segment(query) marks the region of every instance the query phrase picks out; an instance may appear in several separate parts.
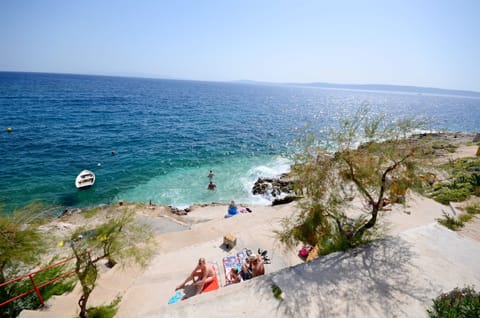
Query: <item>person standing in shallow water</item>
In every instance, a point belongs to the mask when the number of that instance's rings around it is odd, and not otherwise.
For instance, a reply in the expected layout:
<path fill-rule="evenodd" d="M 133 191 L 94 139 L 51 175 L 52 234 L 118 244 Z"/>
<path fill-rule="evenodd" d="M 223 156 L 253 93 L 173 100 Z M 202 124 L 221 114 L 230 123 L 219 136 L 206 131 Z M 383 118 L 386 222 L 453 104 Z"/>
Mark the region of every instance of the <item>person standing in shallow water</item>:
<path fill-rule="evenodd" d="M 210 170 L 209 175 L 208 173 L 208 177 L 210 181 L 208 186 L 208 190 L 215 190 L 216 186 L 216 185 L 212 180 L 214 175 L 213 170 Z"/>
<path fill-rule="evenodd" d="M 209 185 L 208 186 L 208 190 L 215 190 L 216 186 L 215 182 L 214 184 L 213 181 L 210 181 Z"/>

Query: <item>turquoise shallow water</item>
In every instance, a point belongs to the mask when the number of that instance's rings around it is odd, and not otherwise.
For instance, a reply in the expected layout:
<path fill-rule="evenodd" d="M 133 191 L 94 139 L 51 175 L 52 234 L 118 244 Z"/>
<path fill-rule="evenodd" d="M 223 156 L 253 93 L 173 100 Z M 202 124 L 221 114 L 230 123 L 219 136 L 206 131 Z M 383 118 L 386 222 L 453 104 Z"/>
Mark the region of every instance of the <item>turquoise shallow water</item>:
<path fill-rule="evenodd" d="M 302 87 L 249 85 L 243 84 L 123 78 L 73 75 L 14 73 L 0 72 L 0 148 L 2 155 L 0 166 L 0 200 L 6 213 L 35 200 L 40 200 L 47 206 L 59 208 L 88 206 L 124 200 L 186 206 L 194 203 L 227 202 L 233 199 L 243 203 L 269 204 L 267 199 L 251 195 L 251 187 L 258 176 L 275 176 L 288 170 L 291 142 L 305 125 L 321 130 L 334 125 L 338 119 L 349 115 L 364 103 L 369 104 L 373 112 L 386 113 L 391 120 L 406 115 L 427 118 L 431 129 L 447 129 L 455 131 L 477 131 L 480 126 L 480 100 L 475 98 L 338 90 Z M 78 191 L 74 185 L 75 176 L 84 168 L 96 172 L 97 182 L 90 190 Z M 216 191 L 207 191 L 209 169 L 215 170 Z M 13 128 L 11 133 L 6 132 L 7 127 Z"/>

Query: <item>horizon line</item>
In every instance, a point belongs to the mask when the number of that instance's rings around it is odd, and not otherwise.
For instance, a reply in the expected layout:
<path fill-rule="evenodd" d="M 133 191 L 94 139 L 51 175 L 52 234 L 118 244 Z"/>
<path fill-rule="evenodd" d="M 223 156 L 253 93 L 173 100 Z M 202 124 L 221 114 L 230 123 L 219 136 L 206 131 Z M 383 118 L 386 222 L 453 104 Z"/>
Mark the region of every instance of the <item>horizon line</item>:
<path fill-rule="evenodd" d="M 479 95 L 474 97 L 480 97 L 480 91 L 461 89 L 444 88 L 428 86 L 422 86 L 398 84 L 364 83 L 337 83 L 320 81 L 312 82 L 276 82 L 252 80 L 247 79 L 229 80 L 207 80 L 183 78 L 164 75 L 144 74 L 146 75 L 136 74 L 129 75 L 125 74 L 91 73 L 54 72 L 40 71 L 22 71 L 0 70 L 0 73 L 26 73 L 39 74 L 93 76 L 104 77 L 131 78 L 161 80 L 189 81 L 200 82 L 225 83 L 233 83 L 259 85 L 295 86 L 296 85 L 320 88 L 342 89 L 353 90 L 368 90 L 369 87 L 374 90 L 387 91 L 387 88 L 401 88 L 427 90 L 434 90 L 438 91 L 437 94 L 448 95 L 447 92 L 452 92 L 465 93 Z M 390 90 L 393 91 L 402 92 L 406 93 L 410 91 L 399 90 Z M 376 85 L 377 89 L 373 89 Z"/>

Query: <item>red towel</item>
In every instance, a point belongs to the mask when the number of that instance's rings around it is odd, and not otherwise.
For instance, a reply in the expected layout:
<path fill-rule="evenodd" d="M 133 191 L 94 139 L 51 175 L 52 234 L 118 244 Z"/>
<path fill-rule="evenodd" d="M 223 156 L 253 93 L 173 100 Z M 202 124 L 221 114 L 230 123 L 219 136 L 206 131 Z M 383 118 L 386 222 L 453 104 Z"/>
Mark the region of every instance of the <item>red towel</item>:
<path fill-rule="evenodd" d="M 214 272 L 214 276 L 213 281 L 204 285 L 203 292 L 209 292 L 215 290 L 219 288 L 219 284 L 218 279 L 217 270 L 215 265 L 213 265 Z"/>

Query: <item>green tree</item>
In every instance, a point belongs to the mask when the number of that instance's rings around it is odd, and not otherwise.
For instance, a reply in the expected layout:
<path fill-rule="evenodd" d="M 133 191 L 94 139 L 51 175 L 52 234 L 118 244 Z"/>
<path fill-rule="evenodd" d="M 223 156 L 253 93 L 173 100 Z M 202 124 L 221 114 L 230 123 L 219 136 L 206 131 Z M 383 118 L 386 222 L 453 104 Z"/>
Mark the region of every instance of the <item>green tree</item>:
<path fill-rule="evenodd" d="M 80 309 L 80 318 L 87 318 L 87 304 L 89 297 L 91 293 L 94 289 L 95 285 L 98 275 L 98 271 L 96 263 L 92 261 L 91 254 L 89 250 L 81 250 L 78 246 L 77 242 L 73 242 L 71 246 L 73 251 L 76 258 L 76 262 L 75 271 L 80 283 L 82 287 L 82 294 L 78 302 Z"/>
<path fill-rule="evenodd" d="M 153 234 L 150 228 L 144 224 L 138 224 L 136 221 L 136 215 L 134 210 L 126 207 L 119 212 L 114 213 L 116 216 L 111 218 L 106 222 L 96 228 L 96 233 L 98 245 L 102 252 L 100 258 L 107 258 L 107 266 L 114 267 L 118 259 L 125 261 L 132 261 L 138 264 L 145 265 L 152 254 L 154 245 Z M 142 243 L 140 249 L 138 243 Z"/>
<path fill-rule="evenodd" d="M 76 258 L 76 273 L 82 287 L 82 295 L 78 302 L 80 309 L 79 317 L 83 318 L 88 317 L 87 310 L 87 304 L 90 294 L 94 290 L 96 281 L 98 277 L 97 262 L 102 259 L 107 258 L 107 266 L 111 267 L 118 263 L 123 265 L 129 263 L 134 263 L 145 266 L 153 253 L 155 242 L 151 228 L 145 224 L 139 224 L 136 219 L 136 215 L 134 210 L 125 207 L 116 211 L 110 215 L 107 221 L 101 224 L 92 230 L 79 229 L 72 235 L 71 242 L 72 249 Z M 98 256 L 93 259 L 94 254 Z"/>
<path fill-rule="evenodd" d="M 403 202 L 406 190 L 416 182 L 415 176 L 418 159 L 425 156 L 421 142 L 413 142 L 409 135 L 422 124 L 410 119 L 389 123 L 384 116 L 371 116 L 367 108 L 363 107 L 351 119 L 341 121 L 339 128 L 330 130 L 327 136 L 323 137 L 320 144 L 319 138 L 312 134 L 304 136 L 300 143 L 304 147 L 297 157 L 292 171 L 296 178 L 295 190 L 305 198 L 300 201 L 300 212 L 295 218 L 283 220 L 283 229 L 277 232 L 280 240 L 288 246 L 295 246 L 299 241 L 313 246 L 318 245 L 321 253 L 325 254 L 334 251 L 343 250 L 361 243 L 374 232 L 379 212 L 384 205 L 387 194 L 392 201 Z M 347 215 L 346 211 L 351 205 L 352 198 L 358 194 L 368 207 L 368 212 L 357 213 L 355 217 Z"/>
<path fill-rule="evenodd" d="M 27 272 L 31 265 L 38 264 L 40 256 L 45 250 L 44 237 L 38 228 L 36 213 L 38 206 L 30 205 L 18 211 L 15 211 L 11 217 L 0 216 L 0 283 L 3 283 L 19 275 L 20 271 Z M 4 301 L 16 295 L 15 292 L 15 286 L 6 286 L 0 288 L 0 302 Z M 13 303 L 3 307 L 0 312 L 3 317 L 15 317 L 19 310 Z"/>

